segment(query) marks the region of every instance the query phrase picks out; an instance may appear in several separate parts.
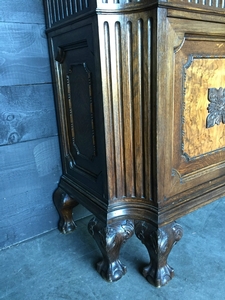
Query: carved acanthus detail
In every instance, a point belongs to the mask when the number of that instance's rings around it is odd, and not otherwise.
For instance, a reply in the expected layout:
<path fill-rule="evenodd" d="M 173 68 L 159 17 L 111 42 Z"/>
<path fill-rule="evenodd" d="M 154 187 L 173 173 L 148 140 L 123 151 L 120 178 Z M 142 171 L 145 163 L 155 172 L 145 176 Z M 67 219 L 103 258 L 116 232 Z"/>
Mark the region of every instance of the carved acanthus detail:
<path fill-rule="evenodd" d="M 135 224 L 135 231 L 137 236 L 142 242 L 146 247 L 149 253 L 150 259 L 150 263 L 143 270 L 143 274 L 146 279 L 151 283 L 158 287 L 165 285 L 174 275 L 174 270 L 167 263 L 167 259 L 170 252 L 173 246 L 182 238 L 183 232 L 182 227 L 178 224 L 174 222 L 165 226 L 161 228 L 157 228 L 150 224 L 146 222 L 142 221 L 137 221 Z"/>
<path fill-rule="evenodd" d="M 218 125 L 222 122 L 224 125 L 225 123 L 225 89 L 221 87 L 219 89 L 213 88 L 209 88 L 208 93 L 208 99 L 210 102 L 207 109 L 209 113 L 206 120 L 206 128 L 208 128 L 212 127 L 216 124 Z"/>
<path fill-rule="evenodd" d="M 97 270 L 101 275 L 105 279 L 110 282 L 119 280 L 127 271 L 126 265 L 122 264 L 119 258 L 119 253 L 122 245 L 133 235 L 134 231 L 134 225 L 131 220 L 127 220 L 117 223 L 105 227 L 103 223 L 101 223 L 98 219 L 94 218 L 89 222 L 88 228 L 91 235 L 93 236 L 101 251 L 103 256 L 103 260 L 99 262 L 97 266 Z"/>

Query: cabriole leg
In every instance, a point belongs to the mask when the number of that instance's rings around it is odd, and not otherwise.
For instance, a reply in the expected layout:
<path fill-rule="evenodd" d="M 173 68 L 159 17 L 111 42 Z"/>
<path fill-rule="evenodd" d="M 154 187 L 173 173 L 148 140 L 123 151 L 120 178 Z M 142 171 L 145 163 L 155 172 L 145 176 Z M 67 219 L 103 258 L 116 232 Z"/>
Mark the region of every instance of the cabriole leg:
<path fill-rule="evenodd" d="M 104 259 L 97 264 L 97 270 L 105 280 L 111 282 L 119 280 L 126 272 L 127 270 L 126 266 L 121 263 L 119 259 L 119 255 L 122 244 L 123 244 L 133 235 L 134 231 L 134 223 L 130 220 L 126 220 L 118 223 L 110 224 L 109 226 L 105 227 L 100 221 L 93 217 L 89 223 L 88 228 L 91 235 L 93 236 L 101 251 Z"/>
<path fill-rule="evenodd" d="M 78 202 L 77 202 L 66 193 L 63 189 L 59 187 L 54 193 L 53 198 L 54 203 L 56 207 L 60 217 L 58 225 L 58 229 L 63 233 L 66 234 L 71 232 L 75 230 L 76 229 L 76 225 L 73 219 L 73 214 L 72 216 L 73 208 L 79 204 Z"/>
<path fill-rule="evenodd" d="M 147 248 L 150 258 L 150 264 L 143 269 L 143 275 L 149 282 L 157 287 L 161 287 L 168 283 L 169 279 L 170 281 L 174 275 L 174 270 L 167 263 L 167 259 L 172 248 L 181 238 L 183 234 L 183 230 L 181 226 L 174 222 L 165 226 L 161 228 L 157 228 L 149 223 L 141 221 L 137 221 L 135 224 L 135 232 L 137 236 Z"/>

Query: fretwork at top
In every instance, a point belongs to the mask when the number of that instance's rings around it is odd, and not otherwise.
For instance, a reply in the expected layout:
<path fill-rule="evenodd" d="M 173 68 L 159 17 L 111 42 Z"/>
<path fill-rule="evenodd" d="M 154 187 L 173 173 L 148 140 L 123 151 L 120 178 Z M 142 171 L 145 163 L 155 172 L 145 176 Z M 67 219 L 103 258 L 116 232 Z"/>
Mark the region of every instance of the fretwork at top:
<path fill-rule="evenodd" d="M 51 27 L 55 24 L 61 22 L 61 21 L 70 17 L 74 15 L 77 15 L 89 11 L 91 7 L 96 2 L 93 0 L 43 0 L 45 1 L 45 5 L 47 8 L 48 14 L 47 27 Z"/>
<path fill-rule="evenodd" d="M 120 10 L 129 11 L 141 9 L 150 7 L 153 5 L 159 4 L 162 6 L 174 6 L 186 8 L 190 9 L 195 10 L 219 11 L 220 13 L 224 13 L 225 5 L 225 0 L 44 0 L 48 12 L 47 27 L 49 28 L 60 23 L 64 20 L 71 18 L 71 16 L 78 16 L 85 13 L 97 11 L 98 13 L 110 11 L 110 13 L 119 11 Z"/>

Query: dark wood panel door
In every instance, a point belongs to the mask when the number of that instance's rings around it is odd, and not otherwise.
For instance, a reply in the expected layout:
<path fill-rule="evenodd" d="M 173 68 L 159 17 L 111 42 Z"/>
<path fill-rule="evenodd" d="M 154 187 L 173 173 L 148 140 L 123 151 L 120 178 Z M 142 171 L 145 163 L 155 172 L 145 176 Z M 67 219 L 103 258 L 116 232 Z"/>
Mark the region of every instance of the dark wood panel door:
<path fill-rule="evenodd" d="M 61 118 L 60 125 L 62 133 L 63 159 L 65 174 L 88 189 L 90 188 L 100 194 L 103 194 L 102 187 L 103 187 L 102 176 L 103 169 L 105 165 L 104 150 L 104 132 L 102 106 L 102 99 L 100 82 L 98 79 L 100 76 L 100 70 L 99 66 L 98 55 L 94 50 L 93 36 L 92 33 L 93 28 L 91 24 L 78 29 L 53 38 L 53 44 L 55 56 L 55 65 L 57 69 L 58 79 L 58 111 Z"/>

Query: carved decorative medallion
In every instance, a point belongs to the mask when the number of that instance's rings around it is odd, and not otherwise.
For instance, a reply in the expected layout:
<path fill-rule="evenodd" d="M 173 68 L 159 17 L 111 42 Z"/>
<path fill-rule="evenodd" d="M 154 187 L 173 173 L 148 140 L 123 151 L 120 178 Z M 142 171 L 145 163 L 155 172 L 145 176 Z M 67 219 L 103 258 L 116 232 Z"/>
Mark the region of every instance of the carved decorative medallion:
<path fill-rule="evenodd" d="M 220 87 L 219 89 L 214 88 L 210 88 L 208 94 L 208 99 L 210 102 L 210 103 L 207 108 L 209 113 L 206 120 L 206 127 L 208 128 L 212 127 L 216 124 L 218 125 L 222 122 L 224 125 L 225 123 L 225 89 Z"/>

